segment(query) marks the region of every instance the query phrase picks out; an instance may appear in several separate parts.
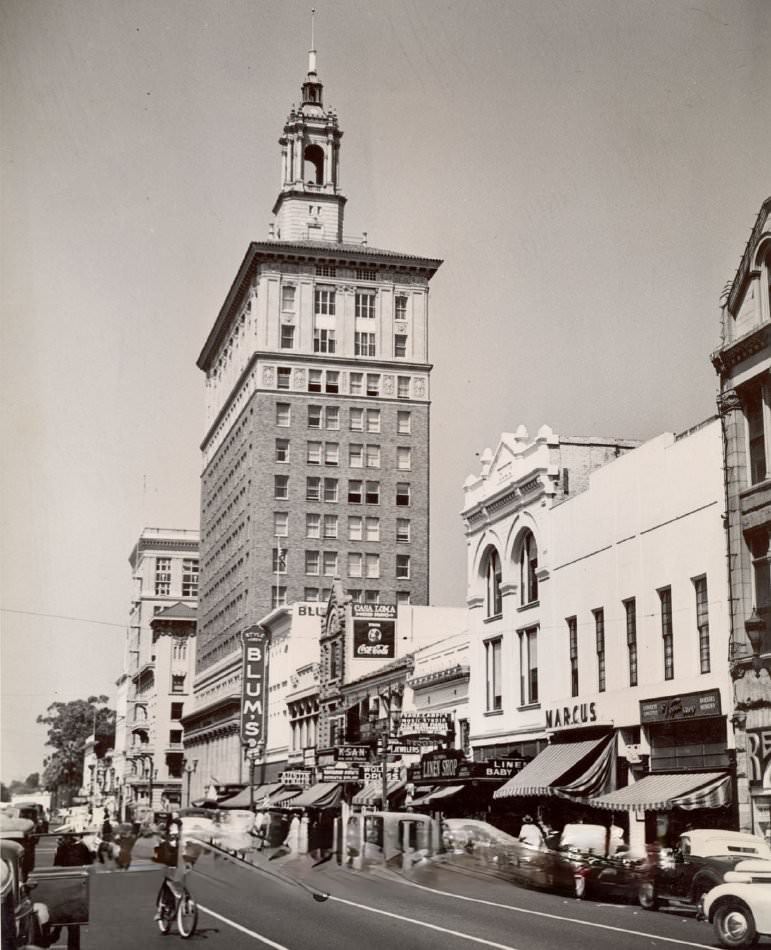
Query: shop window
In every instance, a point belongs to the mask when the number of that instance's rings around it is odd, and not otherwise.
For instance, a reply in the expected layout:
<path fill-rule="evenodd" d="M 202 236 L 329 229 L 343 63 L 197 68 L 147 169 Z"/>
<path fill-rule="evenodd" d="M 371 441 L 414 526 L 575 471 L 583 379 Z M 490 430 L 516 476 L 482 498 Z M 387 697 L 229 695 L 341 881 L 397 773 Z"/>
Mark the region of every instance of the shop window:
<path fill-rule="evenodd" d="M 648 731 L 651 751 L 650 768 L 652 772 L 672 772 L 702 769 L 721 769 L 729 767 L 729 756 L 726 746 L 726 720 L 723 716 L 696 720 L 678 720 L 648 725 Z"/>

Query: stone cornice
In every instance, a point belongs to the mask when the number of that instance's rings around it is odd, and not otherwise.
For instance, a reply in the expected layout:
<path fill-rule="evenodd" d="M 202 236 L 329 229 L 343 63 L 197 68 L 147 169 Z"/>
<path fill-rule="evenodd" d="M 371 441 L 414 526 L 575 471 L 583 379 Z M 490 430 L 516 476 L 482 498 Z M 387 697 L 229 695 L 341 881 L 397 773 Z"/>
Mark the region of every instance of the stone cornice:
<path fill-rule="evenodd" d="M 724 374 L 738 364 L 769 346 L 769 324 L 765 323 L 754 329 L 739 339 L 728 344 L 713 353 L 711 358 L 715 370 L 720 374 Z"/>

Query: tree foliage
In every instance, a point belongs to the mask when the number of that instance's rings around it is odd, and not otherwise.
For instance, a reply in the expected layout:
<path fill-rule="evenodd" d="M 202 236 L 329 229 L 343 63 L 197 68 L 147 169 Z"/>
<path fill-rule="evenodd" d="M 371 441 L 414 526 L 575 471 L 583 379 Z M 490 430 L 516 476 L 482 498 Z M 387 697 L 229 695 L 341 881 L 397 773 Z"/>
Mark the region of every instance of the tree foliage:
<path fill-rule="evenodd" d="M 48 726 L 47 743 L 54 751 L 47 761 L 43 775 L 43 785 L 48 788 L 64 784 L 74 787 L 82 785 L 83 758 L 87 738 L 94 733 L 97 754 L 102 754 L 113 746 L 115 731 L 115 712 L 107 707 L 108 697 L 101 695 L 68 702 L 55 702 L 48 707 L 45 715 L 38 715 L 37 722 Z"/>

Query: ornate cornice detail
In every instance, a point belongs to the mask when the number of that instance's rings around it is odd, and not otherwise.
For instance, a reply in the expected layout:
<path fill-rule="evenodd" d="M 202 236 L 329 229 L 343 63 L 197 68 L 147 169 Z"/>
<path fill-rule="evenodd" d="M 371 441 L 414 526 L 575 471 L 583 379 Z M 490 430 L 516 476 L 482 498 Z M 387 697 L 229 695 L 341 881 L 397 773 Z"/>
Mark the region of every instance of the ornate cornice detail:
<path fill-rule="evenodd" d="M 712 355 L 712 362 L 715 369 L 718 373 L 723 373 L 769 346 L 769 324 L 759 327 L 740 339 L 723 347 Z"/>
<path fill-rule="evenodd" d="M 743 671 L 735 681 L 735 709 L 742 710 L 764 707 L 771 707 L 771 673 L 763 666 L 759 671 L 748 669 Z"/>
<path fill-rule="evenodd" d="M 727 389 L 719 394 L 717 398 L 717 405 L 720 416 L 727 416 L 730 412 L 741 411 L 742 407 L 741 401 L 738 395 L 734 389 Z"/>

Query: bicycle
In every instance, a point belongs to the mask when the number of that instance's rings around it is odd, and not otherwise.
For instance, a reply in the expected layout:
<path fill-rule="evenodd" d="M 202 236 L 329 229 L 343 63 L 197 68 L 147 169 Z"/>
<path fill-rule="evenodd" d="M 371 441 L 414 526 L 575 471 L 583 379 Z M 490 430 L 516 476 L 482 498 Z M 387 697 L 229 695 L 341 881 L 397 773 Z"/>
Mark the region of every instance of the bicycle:
<path fill-rule="evenodd" d="M 198 905 L 188 890 L 185 881 L 191 867 L 185 865 L 181 881 L 176 881 L 173 877 L 165 876 L 158 893 L 156 900 L 156 922 L 161 933 L 168 934 L 176 918 L 179 935 L 184 939 L 189 939 L 195 932 L 198 920 Z"/>

